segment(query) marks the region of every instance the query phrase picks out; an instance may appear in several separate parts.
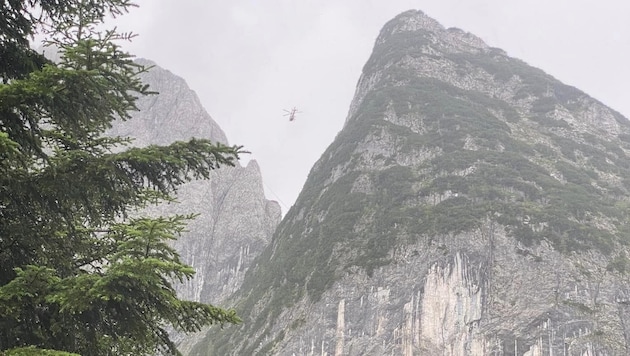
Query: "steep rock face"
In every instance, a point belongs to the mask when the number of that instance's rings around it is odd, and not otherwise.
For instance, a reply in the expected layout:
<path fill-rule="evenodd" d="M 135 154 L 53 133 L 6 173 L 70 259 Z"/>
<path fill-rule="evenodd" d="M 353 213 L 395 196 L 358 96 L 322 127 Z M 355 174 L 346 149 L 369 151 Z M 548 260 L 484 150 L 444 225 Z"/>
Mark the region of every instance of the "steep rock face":
<path fill-rule="evenodd" d="M 630 121 L 581 92 L 458 29 L 446 29 L 419 11 L 408 11 L 386 24 L 362 73 L 344 128 L 313 168 L 299 198 L 276 231 L 270 245 L 259 256 L 236 296 L 244 324 L 220 335 L 209 334 L 192 349 L 192 355 L 412 355 L 579 356 L 630 355 L 630 301 L 628 231 L 630 216 Z"/>
<path fill-rule="evenodd" d="M 158 66 L 154 62 L 144 59 L 136 59 L 137 63 L 151 68 L 148 72 L 140 74 L 142 81 L 150 86 L 150 90 L 160 94 L 140 97 L 137 101 L 138 111 L 133 113 L 133 118 L 124 122 L 120 121 L 110 130 L 110 134 L 126 137 L 133 137 L 135 146 L 146 146 L 150 144 L 166 145 L 175 141 L 187 140 L 193 137 L 204 138 L 227 144 L 227 139 L 224 133 L 203 107 L 194 91 L 190 89 L 184 79 L 173 74 L 169 71 Z"/>
<path fill-rule="evenodd" d="M 253 259 L 269 243 L 271 235 L 282 217 L 278 203 L 265 199 L 260 170 L 256 162 L 252 161 L 245 167 L 222 167 L 212 172 L 211 179 L 190 182 L 179 188 L 177 196 L 178 203 L 147 208 L 150 213 L 163 215 L 196 213 L 200 215 L 188 225 L 187 230 L 174 244 L 184 261 L 196 269 L 195 279 L 178 286 L 178 294 L 185 299 L 220 304 L 241 285 L 244 273 Z M 159 94 L 142 97 L 137 101 L 139 111 L 134 113 L 131 120 L 116 122 L 109 134 L 134 138 L 133 145 L 144 146 L 151 144 L 166 145 L 179 140 L 187 140 L 193 137 L 206 139 L 227 144 L 227 138 L 222 130 L 201 105 L 197 96 L 187 85 L 183 79 L 160 67 L 155 66 L 148 72 L 142 74 L 142 81 Z M 140 59 L 139 63 L 146 66 L 155 65 L 152 61 Z"/>

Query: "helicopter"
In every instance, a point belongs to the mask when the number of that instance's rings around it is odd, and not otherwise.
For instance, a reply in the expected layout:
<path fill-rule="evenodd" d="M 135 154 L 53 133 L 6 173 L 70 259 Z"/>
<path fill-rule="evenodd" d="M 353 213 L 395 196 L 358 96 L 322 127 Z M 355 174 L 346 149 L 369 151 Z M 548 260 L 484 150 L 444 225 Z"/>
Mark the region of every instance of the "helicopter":
<path fill-rule="evenodd" d="M 283 109 L 285 112 L 286 113 L 282 116 L 287 116 L 289 117 L 289 121 L 294 121 L 297 113 L 302 113 L 295 107 L 294 107 L 290 110 Z"/>

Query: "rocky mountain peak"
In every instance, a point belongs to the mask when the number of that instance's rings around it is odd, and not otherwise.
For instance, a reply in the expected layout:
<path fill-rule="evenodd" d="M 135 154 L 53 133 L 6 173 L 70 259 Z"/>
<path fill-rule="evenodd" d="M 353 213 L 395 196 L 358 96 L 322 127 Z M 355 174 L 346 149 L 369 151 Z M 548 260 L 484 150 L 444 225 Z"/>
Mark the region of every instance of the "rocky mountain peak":
<path fill-rule="evenodd" d="M 398 15 L 387 23 L 380 32 L 376 42 L 378 44 L 383 42 L 387 37 L 398 33 L 407 32 L 418 32 L 419 30 L 437 33 L 443 32 L 445 29 L 438 21 L 428 16 L 422 10 L 409 10 Z"/>
<path fill-rule="evenodd" d="M 191 350 L 194 355 L 317 355 L 579 356 L 618 356 L 630 354 L 630 245 L 629 238 L 630 211 L 630 121 L 578 89 L 562 83 L 546 73 L 485 44 L 476 37 L 457 29 L 446 29 L 419 11 L 405 12 L 385 25 L 362 72 L 344 127 L 314 166 L 298 199 L 248 273 L 235 297 L 244 323 L 224 334 L 209 334 Z"/>
<path fill-rule="evenodd" d="M 136 105 L 141 109 L 133 115 L 133 119 L 118 123 L 111 131 L 111 135 L 133 136 L 135 140 L 134 145 L 145 146 L 149 144 L 157 144 L 164 145 L 179 140 L 187 140 L 193 137 L 206 138 L 215 142 L 228 143 L 227 137 L 223 131 L 204 109 L 197 95 L 187 84 L 184 79 L 157 65 L 152 61 L 140 58 L 135 61 L 140 64 L 151 68 L 148 72 L 140 74 L 140 78 L 145 82 L 150 84 L 150 89 L 159 94 L 144 96 L 139 98 Z"/>
<path fill-rule="evenodd" d="M 504 51 L 487 46 L 483 40 L 472 34 L 456 28 L 446 28 L 419 10 L 410 10 L 397 16 L 385 25 L 377 38 L 372 55 L 364 66 L 350 110 L 347 121 L 353 117 L 358 106 L 367 92 L 374 89 L 375 85 L 385 79 L 392 79 L 382 75 L 392 66 L 396 67 L 407 65 L 415 65 L 417 70 L 423 70 L 426 74 L 441 75 L 460 75 L 469 76 L 468 70 L 472 67 L 463 65 L 464 57 L 475 55 L 486 55 L 495 56 L 499 61 L 509 58 Z M 461 86 L 465 86 L 475 83 L 476 78 L 463 78 Z M 453 64 L 453 58 L 457 58 L 458 63 Z M 448 65 L 451 68 L 440 68 Z M 458 73 L 452 73 L 457 69 Z"/>
<path fill-rule="evenodd" d="M 397 16 L 386 24 L 380 33 L 376 41 L 376 47 L 385 42 L 391 37 L 395 35 L 409 36 L 410 35 L 426 37 L 433 45 L 441 46 L 442 48 L 451 51 L 476 51 L 485 50 L 489 48 L 482 39 L 472 34 L 456 28 L 449 28 L 447 29 L 434 19 L 428 16 L 423 12 L 419 10 L 409 10 Z"/>

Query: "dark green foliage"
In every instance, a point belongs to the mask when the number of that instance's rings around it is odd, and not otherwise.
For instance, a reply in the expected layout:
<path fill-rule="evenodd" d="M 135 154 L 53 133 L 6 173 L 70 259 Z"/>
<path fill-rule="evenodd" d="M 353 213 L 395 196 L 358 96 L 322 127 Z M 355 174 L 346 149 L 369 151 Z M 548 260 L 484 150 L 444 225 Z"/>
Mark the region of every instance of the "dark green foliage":
<path fill-rule="evenodd" d="M 207 325 L 239 322 L 234 312 L 199 303 L 179 300 L 171 283 L 191 278 L 195 271 L 183 264 L 168 243 L 179 235 L 192 215 L 154 218 L 127 218 L 148 204 L 169 200 L 179 185 L 193 179 L 207 178 L 212 170 L 222 165 L 234 165 L 240 151 L 240 147 L 229 147 L 203 140 L 175 143 L 166 147 L 129 148 L 127 138 L 104 136 L 114 119 L 130 119 L 137 95 L 151 94 L 137 77 L 146 69 L 136 64 L 116 44 L 118 40 L 130 38 L 112 31 L 100 32 L 96 29 L 107 14 L 119 15 L 131 5 L 125 0 L 82 1 L 68 0 L 55 2 L 35 1 L 44 11 L 41 17 L 32 16 L 28 2 L 12 1 L 2 3 L 3 19 L 0 23 L 0 76 L 0 260 L 0 347 L 7 355 L 64 354 L 43 349 L 66 351 L 86 355 L 112 355 L 179 354 L 166 331 L 169 326 L 185 332 L 196 331 Z M 30 50 L 27 36 L 42 30 L 63 55 L 59 64 L 52 63 Z"/>
<path fill-rule="evenodd" d="M 608 263 L 607 270 L 610 271 L 616 271 L 622 274 L 625 274 L 629 272 L 630 266 L 630 259 L 625 255 L 626 254 L 622 252 L 619 254 Z"/>
<path fill-rule="evenodd" d="M 554 111 L 556 108 L 557 101 L 555 98 L 551 97 L 540 97 L 532 103 L 532 111 L 535 113 L 541 114 L 545 114 Z"/>
<path fill-rule="evenodd" d="M 42 349 L 38 349 L 34 347 L 27 347 L 23 348 L 18 348 L 9 350 L 5 352 L 0 351 L 0 356 L 80 356 L 74 353 L 69 353 L 61 351 Z"/>

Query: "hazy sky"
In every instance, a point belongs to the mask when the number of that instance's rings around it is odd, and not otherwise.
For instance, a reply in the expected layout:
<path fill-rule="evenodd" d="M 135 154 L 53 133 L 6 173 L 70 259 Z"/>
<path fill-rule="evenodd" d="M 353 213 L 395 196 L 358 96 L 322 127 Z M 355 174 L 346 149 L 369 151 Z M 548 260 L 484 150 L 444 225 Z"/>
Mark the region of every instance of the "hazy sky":
<path fill-rule="evenodd" d="M 161 66 L 184 78 L 197 93 L 206 109 L 225 132 L 231 144 L 244 145 L 252 154 L 243 157 L 243 165 L 250 159 L 257 160 L 262 171 L 267 197 L 280 202 L 284 214 L 294 202 L 312 166 L 342 127 L 362 68 L 370 54 L 377 35 L 384 24 L 399 13 L 411 9 L 420 9 L 447 27 L 457 27 L 481 37 L 490 46 L 502 48 L 511 55 L 542 69 L 567 84 L 575 86 L 630 118 L 630 0 L 349 0 L 135 0 L 141 6 L 120 19 L 119 29 L 138 33 L 139 37 L 125 47 L 135 55 L 153 60 Z M 282 111 L 295 106 L 302 112 L 294 122 L 289 122 Z"/>

